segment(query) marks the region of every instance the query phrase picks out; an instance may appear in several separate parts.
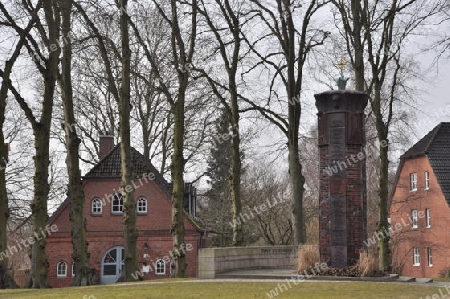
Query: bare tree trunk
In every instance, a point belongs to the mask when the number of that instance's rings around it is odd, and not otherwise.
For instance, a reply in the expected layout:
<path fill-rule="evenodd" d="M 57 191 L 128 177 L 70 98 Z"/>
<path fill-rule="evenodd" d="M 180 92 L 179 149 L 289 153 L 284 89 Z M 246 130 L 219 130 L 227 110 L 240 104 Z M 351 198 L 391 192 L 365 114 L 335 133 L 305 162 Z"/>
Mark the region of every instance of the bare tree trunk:
<path fill-rule="evenodd" d="M 51 121 L 53 108 L 53 101 L 58 73 L 58 61 L 61 50 L 57 47 L 55 50 L 54 45 L 58 45 L 59 29 L 59 17 L 54 13 L 52 0 L 44 0 L 43 4 L 45 19 L 47 23 L 48 37 L 44 37 L 49 55 L 48 59 L 45 59 L 45 67 L 41 65 L 39 61 L 34 60 L 44 80 L 44 91 L 42 107 L 39 122 L 35 117 L 32 111 L 25 100 L 13 86 L 9 83 L 9 88 L 32 126 L 35 142 L 35 151 L 34 162 L 35 166 L 34 183 L 34 194 L 33 201 L 31 205 L 32 217 L 31 216 L 34 232 L 34 242 L 31 249 L 31 258 L 32 262 L 31 277 L 33 288 L 44 288 L 48 287 L 47 281 L 48 265 L 45 252 L 46 242 L 45 228 L 47 223 L 48 215 L 47 204 L 49 189 L 48 177 L 49 171 L 49 150 Z M 26 34 L 28 31 L 20 29 L 11 17 L 7 16 L 9 21 L 21 37 L 24 33 L 29 40 L 33 38 Z M 34 11 L 29 10 L 34 14 L 43 2 L 39 2 Z M 28 47 L 29 51 L 33 50 Z"/>
<path fill-rule="evenodd" d="M 77 135 L 74 109 L 71 70 L 72 66 L 72 43 L 70 35 L 71 31 L 71 1 L 59 1 L 62 14 L 62 35 L 65 39 L 62 54 L 62 73 L 59 82 L 61 87 L 64 113 L 64 126 L 67 153 L 66 162 L 69 180 L 70 213 L 69 217 L 72 224 L 72 239 L 73 251 L 72 256 L 75 263 L 75 276 L 72 285 L 77 286 L 83 286 L 90 285 L 92 281 L 90 266 L 89 256 L 86 239 L 86 230 L 83 209 L 85 198 L 82 186 L 81 175 L 79 164 L 79 146 L 81 142 Z"/>
<path fill-rule="evenodd" d="M 9 217 L 9 204 L 6 187 L 5 170 L 7 166 L 8 156 L 8 149 L 4 139 L 3 128 L 5 117 L 6 101 L 8 89 L 8 86 L 10 82 L 9 76 L 11 72 L 12 66 L 17 57 L 17 54 L 16 57 L 6 62 L 5 72 L 2 72 L 2 85 L 0 91 L 0 252 L 8 253 L 7 242 L 7 224 Z M 8 258 L 2 258 L 0 261 L 0 289 L 11 288 L 16 288 L 17 286 L 10 272 L 8 262 Z"/>
<path fill-rule="evenodd" d="M 231 76 L 230 80 L 231 102 L 231 120 L 232 134 L 233 132 L 231 151 L 232 156 L 231 165 L 231 176 L 230 180 L 231 186 L 231 191 L 233 219 L 233 246 L 242 246 L 244 241 L 241 221 L 237 221 L 239 218 L 242 210 L 241 195 L 240 186 L 241 188 L 241 159 L 240 142 L 238 101 L 237 90 L 235 83 L 234 76 Z"/>
<path fill-rule="evenodd" d="M 38 236 L 41 234 L 40 229 L 43 229 L 47 223 L 48 215 L 47 203 L 49 190 L 48 176 L 49 172 L 48 166 L 49 162 L 49 145 L 50 139 L 49 126 L 42 125 L 38 125 L 38 129 L 34 131 L 35 139 L 35 144 L 36 154 L 34 158 L 35 162 L 34 189 L 34 195 L 33 202 L 31 206 L 32 214 L 32 221 L 35 234 Z M 47 288 L 48 263 L 45 252 L 46 244 L 46 239 L 41 237 L 35 237 L 35 242 L 32 246 L 32 272 L 33 288 Z M 54 85 L 46 81 L 46 97 L 49 97 L 49 90 L 54 89 Z"/>
<path fill-rule="evenodd" d="M 388 187 L 389 185 L 388 174 L 389 176 L 388 165 L 389 165 L 388 154 L 389 148 L 386 146 L 384 147 L 380 145 L 379 149 L 380 153 L 380 164 L 379 191 L 379 219 L 377 227 L 377 232 L 386 237 L 381 238 L 378 243 L 379 251 L 379 269 L 387 271 L 391 271 L 392 267 L 392 256 L 390 246 L 390 236 L 384 233 L 384 232 L 388 231 L 390 226 L 388 221 L 389 213 L 388 197 L 389 193 Z M 386 142 L 386 137 L 379 136 L 379 140 L 380 144 Z"/>
<path fill-rule="evenodd" d="M 121 142 L 121 163 L 122 181 L 121 185 L 124 192 L 123 220 L 124 226 L 125 248 L 125 257 L 123 275 L 123 280 L 128 281 L 134 281 L 133 275 L 138 271 L 137 248 L 137 242 L 138 232 L 136 228 L 136 211 L 134 195 L 134 190 L 132 183 L 131 160 L 130 127 L 130 112 L 131 108 L 130 97 L 130 92 L 131 54 L 129 42 L 127 6 L 127 0 L 120 0 L 120 7 L 121 12 L 120 21 L 120 27 L 122 47 L 122 85 L 120 91 L 120 101 L 119 105 L 120 109 L 120 126 L 119 130 Z"/>
<path fill-rule="evenodd" d="M 184 181 L 183 177 L 184 169 L 183 144 L 184 140 L 184 93 L 180 85 L 178 98 L 172 109 L 174 120 L 173 153 L 172 157 L 171 174 L 173 184 L 172 199 L 172 220 L 171 231 L 173 238 L 173 260 L 171 266 L 173 268 L 171 274 L 172 277 L 180 278 L 185 276 L 186 262 L 185 251 L 182 247 L 184 244 L 184 238 L 185 234 L 183 209 L 184 187 Z"/>
<path fill-rule="evenodd" d="M 20 35 L 20 38 L 12 55 L 5 63 L 5 67 L 4 71 L 0 71 L 0 76 L 2 77 L 2 81 L 0 91 L 0 252 L 8 253 L 7 242 L 7 225 L 9 217 L 9 203 L 6 186 L 5 170 L 7 166 L 8 156 L 8 148 L 5 142 L 3 130 L 3 126 L 5 121 L 5 117 L 6 101 L 11 82 L 10 77 L 14 63 L 15 63 L 25 42 L 26 34 L 28 34 L 37 18 L 37 11 L 41 8 L 42 2 L 41 0 L 37 5 L 36 10 L 27 26 Z M 9 269 L 9 260 L 3 257 L 0 261 L 0 289 L 11 288 L 16 288 L 18 287 Z M 3 14 L 7 15 L 5 7 L 0 2 L 0 8 Z"/>
<path fill-rule="evenodd" d="M 48 27 L 48 46 L 50 50 L 46 69 L 43 74 L 44 78 L 44 94 L 42 110 L 39 123 L 34 123 L 33 128 L 35 143 L 36 154 L 34 158 L 35 167 L 34 184 L 34 195 L 33 202 L 31 206 L 33 227 L 36 235 L 42 235 L 41 231 L 45 228 L 48 218 L 48 209 L 47 205 L 49 190 L 48 176 L 49 174 L 49 151 L 51 122 L 53 109 L 53 100 L 55 92 L 58 73 L 58 63 L 60 53 L 60 49 L 53 50 L 53 45 L 58 45 L 59 31 L 59 26 L 58 19 L 55 15 L 53 3 L 51 0 L 45 0 L 43 5 Z M 45 252 L 46 244 L 46 238 L 42 237 L 36 237 L 36 241 L 32 246 L 32 270 L 33 288 L 47 288 L 48 263 Z M 23 107 L 23 102 L 18 103 Z"/>
<path fill-rule="evenodd" d="M 171 174 L 173 186 L 172 199 L 172 220 L 171 231 L 173 238 L 173 256 L 171 274 L 172 277 L 180 278 L 185 276 L 186 264 L 186 253 L 184 241 L 185 234 L 183 201 L 184 197 L 184 179 L 183 177 L 185 164 L 185 160 L 183 155 L 185 127 L 185 102 L 186 92 L 188 85 L 189 74 L 186 70 L 186 66 L 191 63 L 194 52 L 196 35 L 197 9 L 197 4 L 196 0 L 192 0 L 192 26 L 189 47 L 186 47 L 179 24 L 178 13 L 177 0 L 171 0 L 171 25 L 172 51 L 175 58 L 175 65 L 178 77 L 178 90 L 176 99 L 172 103 L 172 111 L 174 124 L 173 147 Z"/>

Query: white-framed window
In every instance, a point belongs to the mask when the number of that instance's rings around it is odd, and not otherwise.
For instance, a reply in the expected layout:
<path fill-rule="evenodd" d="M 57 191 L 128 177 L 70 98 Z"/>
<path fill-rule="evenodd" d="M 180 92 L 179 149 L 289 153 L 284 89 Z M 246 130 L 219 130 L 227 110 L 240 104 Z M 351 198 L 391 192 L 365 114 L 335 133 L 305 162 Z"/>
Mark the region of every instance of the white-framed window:
<path fill-rule="evenodd" d="M 412 228 L 414 229 L 418 228 L 418 211 L 415 209 L 414 208 L 411 212 L 412 222 Z"/>
<path fill-rule="evenodd" d="M 413 266 L 420 266 L 420 254 L 419 249 L 418 247 L 414 247 L 413 250 Z"/>
<path fill-rule="evenodd" d="M 76 269 L 75 266 L 76 268 L 76 264 L 74 261 L 72 264 L 72 277 L 74 277 L 76 273 Z"/>
<path fill-rule="evenodd" d="M 427 208 L 426 210 L 425 208 L 426 220 L 426 228 L 430 228 L 431 226 L 431 213 L 429 208 Z"/>
<path fill-rule="evenodd" d="M 410 176 L 410 190 L 413 191 L 417 191 L 417 173 L 411 173 Z"/>
<path fill-rule="evenodd" d="M 428 190 L 430 188 L 429 179 L 429 172 L 427 171 L 424 172 L 425 182 L 425 188 L 423 189 Z"/>
<path fill-rule="evenodd" d="M 67 263 L 63 261 L 61 261 L 57 263 L 57 277 L 66 277 L 67 275 Z"/>
<path fill-rule="evenodd" d="M 122 214 L 123 212 L 123 197 L 121 193 L 116 193 L 118 192 L 114 193 L 113 198 L 111 205 L 111 212 L 114 214 Z"/>
<path fill-rule="evenodd" d="M 159 258 L 156 262 L 156 271 L 155 271 L 157 275 L 164 275 L 165 273 L 165 264 L 164 260 L 160 259 Z"/>
<path fill-rule="evenodd" d="M 94 215 L 101 215 L 102 213 L 102 203 L 101 199 L 97 198 L 95 198 L 92 200 L 91 207 L 91 213 Z"/>
<path fill-rule="evenodd" d="M 139 197 L 136 204 L 137 213 L 140 214 L 146 214 L 147 212 L 147 199 L 143 197 Z"/>
<path fill-rule="evenodd" d="M 428 247 L 427 250 L 428 266 L 431 267 L 433 266 L 432 253 L 432 248 L 430 247 Z"/>

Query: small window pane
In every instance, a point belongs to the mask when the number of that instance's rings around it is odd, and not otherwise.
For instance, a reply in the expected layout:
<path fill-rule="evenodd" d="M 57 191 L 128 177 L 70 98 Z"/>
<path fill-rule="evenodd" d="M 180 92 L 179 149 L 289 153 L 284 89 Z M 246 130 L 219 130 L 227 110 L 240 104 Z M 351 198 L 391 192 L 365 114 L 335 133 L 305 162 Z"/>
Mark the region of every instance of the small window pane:
<path fill-rule="evenodd" d="M 64 262 L 59 262 L 57 265 L 57 276 L 59 277 L 63 277 L 67 276 L 67 264 Z"/>
<path fill-rule="evenodd" d="M 432 253 L 432 248 L 428 247 L 427 249 L 428 253 L 428 266 L 431 266 L 429 267 L 433 266 Z"/>
<path fill-rule="evenodd" d="M 415 210 L 412 210 L 412 226 L 413 228 L 417 228 L 418 226 L 418 214 L 417 210 L 413 209 Z"/>
<path fill-rule="evenodd" d="M 412 191 L 416 191 L 417 189 L 417 173 L 411 173 L 410 176 L 410 190 Z"/>
<path fill-rule="evenodd" d="M 123 211 L 123 199 L 122 194 L 118 193 L 115 193 L 113 197 L 112 206 L 111 204 L 112 212 L 115 213 L 122 213 Z"/>
<path fill-rule="evenodd" d="M 413 250 L 413 265 L 415 266 L 419 266 L 420 264 L 420 258 L 419 249 L 418 247 L 414 247 Z"/>
<path fill-rule="evenodd" d="M 103 268 L 103 275 L 116 275 L 116 266 L 115 264 L 113 265 L 104 265 Z"/>
<path fill-rule="evenodd" d="M 105 265 L 107 263 L 116 263 L 117 255 L 117 249 L 112 249 L 114 250 L 109 251 L 107 255 L 105 256 L 104 261 Z"/>
<path fill-rule="evenodd" d="M 145 197 L 140 197 L 137 202 L 137 212 L 142 214 L 143 213 L 147 213 L 147 199 L 143 198 Z"/>
<path fill-rule="evenodd" d="M 157 260 L 156 265 L 156 274 L 163 275 L 161 274 L 165 274 L 165 264 L 163 260 L 162 259 L 158 259 L 160 260 Z"/>
<path fill-rule="evenodd" d="M 429 189 L 430 185 L 429 184 L 429 172 L 427 171 L 425 171 L 425 188 L 426 190 Z"/>
<path fill-rule="evenodd" d="M 92 201 L 92 208 L 91 210 L 92 214 L 101 214 L 102 212 L 102 201 L 98 198 L 94 198 Z"/>

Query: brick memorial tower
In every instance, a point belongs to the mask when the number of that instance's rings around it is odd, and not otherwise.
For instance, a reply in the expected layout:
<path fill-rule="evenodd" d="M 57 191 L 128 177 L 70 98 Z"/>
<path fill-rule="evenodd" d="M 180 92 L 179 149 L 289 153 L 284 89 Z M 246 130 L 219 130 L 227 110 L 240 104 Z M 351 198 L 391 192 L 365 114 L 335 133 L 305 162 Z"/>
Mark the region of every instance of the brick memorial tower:
<path fill-rule="evenodd" d="M 338 81 L 339 90 L 329 91 L 315 95 L 318 119 L 318 141 L 320 160 L 320 180 L 319 203 L 320 218 L 319 247 L 321 260 L 327 263 L 332 268 L 345 268 L 356 263 L 359 258 L 359 252 L 363 247 L 363 241 L 367 238 L 366 227 L 366 187 L 365 150 L 364 110 L 368 101 L 368 95 L 362 92 L 344 89 L 347 79 L 340 77 Z"/>

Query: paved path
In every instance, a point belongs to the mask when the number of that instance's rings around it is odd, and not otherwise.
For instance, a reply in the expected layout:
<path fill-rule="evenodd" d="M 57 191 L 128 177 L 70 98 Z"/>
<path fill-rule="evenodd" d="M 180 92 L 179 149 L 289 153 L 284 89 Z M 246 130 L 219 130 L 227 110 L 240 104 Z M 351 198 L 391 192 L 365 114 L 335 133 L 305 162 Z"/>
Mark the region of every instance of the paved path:
<path fill-rule="evenodd" d="M 250 282 L 281 282 L 294 277 L 298 275 L 295 271 L 282 269 L 259 269 L 255 270 L 242 270 L 221 274 L 219 278 L 213 279 L 206 279 L 178 280 L 172 281 L 168 280 L 162 281 L 144 281 L 138 283 L 140 284 L 148 285 L 157 284 L 189 283 L 206 283 L 229 282 L 241 282 L 245 283 Z M 324 282 L 328 283 L 333 282 L 339 282 L 343 283 L 348 282 L 374 282 L 385 283 L 406 284 L 437 287 L 450 287 L 450 282 L 431 282 L 427 283 L 413 282 L 403 282 L 389 278 L 377 277 L 343 277 L 321 276 L 312 276 L 304 280 L 304 282 Z M 132 285 L 136 285 L 136 283 L 122 283 L 118 284 L 114 284 L 108 285 L 113 287 L 117 286 Z"/>

